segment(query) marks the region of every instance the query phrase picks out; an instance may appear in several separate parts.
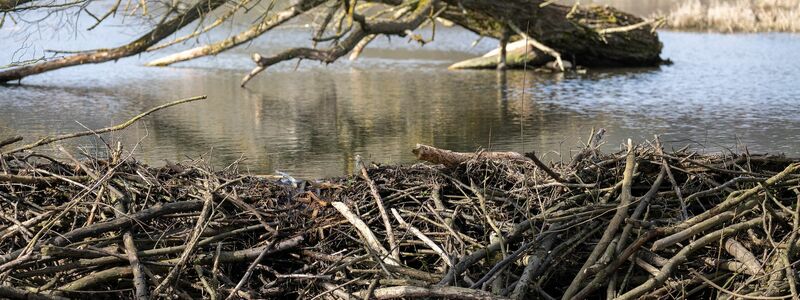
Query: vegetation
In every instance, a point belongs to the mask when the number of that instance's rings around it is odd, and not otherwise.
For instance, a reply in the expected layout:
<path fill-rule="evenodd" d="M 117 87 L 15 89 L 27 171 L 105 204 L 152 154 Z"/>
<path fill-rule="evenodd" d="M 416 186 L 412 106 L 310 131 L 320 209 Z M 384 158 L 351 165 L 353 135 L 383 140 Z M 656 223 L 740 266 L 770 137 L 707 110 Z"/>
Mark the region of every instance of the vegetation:
<path fill-rule="evenodd" d="M 667 28 L 679 30 L 692 30 L 726 32 L 800 32 L 800 1 L 794 0 L 740 0 L 730 1 L 712 0 L 706 4 L 698 0 L 686 0 L 668 14 Z"/>

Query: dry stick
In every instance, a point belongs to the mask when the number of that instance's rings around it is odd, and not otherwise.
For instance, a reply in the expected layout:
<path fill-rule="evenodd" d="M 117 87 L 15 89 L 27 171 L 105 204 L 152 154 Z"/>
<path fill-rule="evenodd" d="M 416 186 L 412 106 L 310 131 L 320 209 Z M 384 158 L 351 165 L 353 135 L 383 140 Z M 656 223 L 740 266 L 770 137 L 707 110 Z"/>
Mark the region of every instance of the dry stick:
<path fill-rule="evenodd" d="M 666 172 L 666 167 L 662 167 L 661 171 L 655 180 L 651 188 L 640 200 L 639 204 L 631 215 L 629 219 L 632 220 L 638 220 L 641 215 L 649 205 L 650 201 L 654 198 L 658 191 L 663 181 L 664 176 Z M 629 222 L 624 227 L 620 237 L 620 241 L 617 246 L 617 252 L 620 252 L 625 246 L 625 242 L 630 234 L 633 228 L 633 222 Z"/>
<path fill-rule="evenodd" d="M 203 287 L 209 295 L 209 299 L 212 300 L 216 300 L 217 298 L 216 291 L 208 281 L 204 275 L 203 276 L 203 271 L 201 266 L 199 265 L 194 265 L 195 272 L 196 272 L 199 279 Z"/>
<path fill-rule="evenodd" d="M 697 224 L 705 220 L 729 210 L 734 207 L 747 200 L 757 193 L 762 189 L 776 184 L 791 174 L 800 170 L 800 163 L 792 163 L 779 173 L 771 177 L 760 185 L 744 191 L 744 192 L 736 194 L 731 194 L 726 200 L 712 208 L 677 225 L 669 230 L 673 232 L 677 232 Z"/>
<path fill-rule="evenodd" d="M 527 155 L 526 156 L 531 159 L 536 166 L 544 171 L 552 178 L 558 182 L 564 183 L 564 180 L 559 174 L 555 172 L 551 169 L 545 164 L 536 157 L 535 152 L 532 152 Z"/>
<path fill-rule="evenodd" d="M 620 203 L 617 208 L 616 212 L 605 231 L 590 255 L 578 272 L 563 295 L 561 299 L 569 299 L 579 291 L 589 268 L 595 264 L 600 255 L 604 253 L 616 234 L 620 226 L 628 214 L 627 211 L 631 201 L 631 190 L 635 161 L 635 152 L 631 140 L 628 138 L 628 150 L 625 169 L 623 175 L 622 191 L 620 197 Z"/>
<path fill-rule="evenodd" d="M 123 267 L 117 267 L 92 273 L 76 280 L 63 285 L 55 290 L 59 292 L 79 291 L 91 286 L 119 278 L 131 276 L 132 274 L 132 269 L 128 266 Z"/>
<path fill-rule="evenodd" d="M 635 242 L 630 245 L 615 258 L 615 260 L 608 264 L 604 269 L 597 273 L 593 280 L 583 289 L 572 298 L 574 300 L 588 298 L 591 293 L 602 286 L 608 277 L 641 248 L 643 244 L 652 238 L 657 234 L 657 230 L 651 230 L 646 234 L 638 238 Z"/>
<path fill-rule="evenodd" d="M 503 242 L 497 242 L 489 245 L 484 248 L 477 250 L 466 256 L 460 258 L 458 263 L 454 266 L 438 284 L 439 285 L 450 285 L 455 279 L 458 276 L 468 268 L 482 259 L 489 254 L 500 250 Z M 524 233 L 531 229 L 532 220 L 527 220 L 515 225 L 513 232 L 503 239 L 505 243 L 512 243 L 520 239 Z"/>
<path fill-rule="evenodd" d="M 416 144 L 415 148 L 411 152 L 415 154 L 416 159 L 426 161 L 435 164 L 442 164 L 448 167 L 454 167 L 469 160 L 477 158 L 505 160 L 522 161 L 529 161 L 530 159 L 516 152 L 505 152 L 485 151 L 477 153 L 465 153 L 452 151 L 421 144 Z"/>
<path fill-rule="evenodd" d="M 453 265 L 450 259 L 441 247 L 440 248 L 437 244 L 418 229 L 405 221 L 397 211 L 396 209 L 392 208 L 391 211 L 396 220 L 400 223 L 401 228 L 407 229 L 440 256 L 449 267 L 452 267 Z"/>
<path fill-rule="evenodd" d="M 734 234 L 740 231 L 754 227 L 762 223 L 762 218 L 755 218 L 750 220 L 729 226 L 706 235 L 696 240 L 684 247 L 675 255 L 660 269 L 658 275 L 648 280 L 644 283 L 618 297 L 617 300 L 622 300 L 637 299 L 645 293 L 654 288 L 664 283 L 678 266 L 682 264 L 688 260 L 688 256 L 695 251 L 703 249 L 707 245 L 720 239 L 720 238 Z"/>
<path fill-rule="evenodd" d="M 543 266 L 544 258 L 550 250 L 555 240 L 556 235 L 549 235 L 542 243 L 536 254 L 532 257 L 520 276 L 520 278 L 511 294 L 511 299 L 518 300 L 527 299 L 529 286 L 530 286 L 532 281 L 539 272 L 541 267 Z"/>
<path fill-rule="evenodd" d="M 2 153 L 5 155 L 31 149 L 40 146 L 67 139 L 100 134 L 121 130 L 126 128 L 133 124 L 140 119 L 152 113 L 165 108 L 189 102 L 206 99 L 208 97 L 204 95 L 179 100 L 164 104 L 153 108 L 134 117 L 123 123 L 109 127 L 96 130 L 91 130 L 82 132 L 66 134 L 49 137 L 44 137 L 33 143 L 22 146 Z"/>
<path fill-rule="evenodd" d="M 169 272 L 162 282 L 157 286 L 153 292 L 153 295 L 159 295 L 160 292 L 169 286 L 179 273 L 181 273 L 184 266 L 196 248 L 205 225 L 206 220 L 213 204 L 213 196 L 207 186 L 206 189 L 203 193 L 205 198 L 202 210 L 197 221 L 192 231 L 192 235 L 187 245 L 176 264 Z"/>
<path fill-rule="evenodd" d="M 653 30 L 654 30 L 663 24 L 664 18 L 656 18 L 651 20 L 647 20 L 634 24 L 623 26 L 615 27 L 600 29 L 596 30 L 598 34 L 603 35 L 613 33 L 625 32 L 635 30 L 640 28 L 646 26 L 653 24 L 657 24 L 653 26 Z"/>
<path fill-rule="evenodd" d="M 727 211 L 688 228 L 684 230 L 658 240 L 654 242 L 651 248 L 652 251 L 656 251 L 664 249 L 687 239 L 706 230 L 733 219 L 737 214 L 731 211 Z"/>
<path fill-rule="evenodd" d="M 124 260 L 118 256 L 104 256 L 90 259 L 81 259 L 77 261 L 47 268 L 14 274 L 18 277 L 22 277 L 37 276 L 67 271 L 83 267 L 100 266 L 108 264 L 117 263 Z M 203 246 L 228 237 L 262 228 L 261 225 L 252 225 L 247 227 L 225 232 L 215 236 L 209 237 L 199 242 L 197 246 Z M 186 245 L 180 245 L 169 247 L 145 250 L 137 253 L 137 257 L 148 257 L 171 254 L 180 252 L 186 248 Z M 75 257 L 73 256 L 64 256 L 57 252 L 52 250 L 58 248 L 51 246 L 45 246 L 41 251 L 55 257 Z M 226 254 L 226 257 L 238 257 L 235 252 Z M 280 245 L 277 248 L 283 247 L 285 245 Z M 240 250 L 238 253 L 243 254 Z"/>
<path fill-rule="evenodd" d="M 686 202 L 683 197 L 681 191 L 680 187 L 674 177 L 670 169 L 669 163 L 668 163 L 667 159 L 662 156 L 662 163 L 666 170 L 667 175 L 674 190 L 680 202 L 682 220 L 688 219 L 688 213 L 686 205 Z"/>
<path fill-rule="evenodd" d="M 740 262 L 744 264 L 752 274 L 762 274 L 765 272 L 761 266 L 761 262 L 746 248 L 743 245 L 733 238 L 727 238 L 724 244 L 724 249 L 735 258 Z"/>
<path fill-rule="evenodd" d="M 122 231 L 124 248 L 131 267 L 134 279 L 135 298 L 139 300 L 145 300 L 149 299 L 148 294 L 149 290 L 138 255 L 137 254 L 138 250 L 135 245 L 130 229 L 126 229 Z M 128 210 L 126 204 L 127 198 L 124 194 L 111 184 L 107 184 L 107 189 L 111 194 L 111 200 L 114 205 L 114 213 L 117 218 L 121 218 L 128 214 Z M 88 175 L 97 181 L 101 180 L 100 176 L 74 157 L 62 147 L 57 148 L 78 166 Z M 112 159 L 111 164 L 113 167 L 109 168 L 109 172 L 113 172 L 107 178 L 114 177 L 113 170 L 120 164 L 121 146 L 118 142 L 116 149 L 112 153 Z"/>
<path fill-rule="evenodd" d="M 367 245 L 374 251 L 378 253 L 382 256 L 385 263 L 391 265 L 399 265 L 399 261 L 395 261 L 389 257 L 389 253 L 380 243 L 375 235 L 363 221 L 349 209 L 347 205 L 341 202 L 332 202 L 331 205 L 351 223 Z"/>
<path fill-rule="evenodd" d="M 648 208 L 651 200 L 656 196 L 666 174 L 667 167 L 662 166 L 661 170 L 655 180 L 649 191 L 645 195 L 640 198 L 639 203 L 634 211 L 628 220 L 638 220 L 647 207 Z M 620 235 L 619 242 L 617 243 L 615 252 L 620 254 L 626 246 L 628 237 L 631 235 L 633 228 L 633 222 L 627 222 Z M 611 276 L 610 283 L 608 284 L 609 298 L 613 298 L 612 294 L 616 292 L 614 286 L 616 284 L 617 274 L 615 271 Z M 600 277 L 596 277 L 584 290 L 595 288 L 593 284 Z M 661 151 L 660 143 L 658 143 L 656 151 Z M 633 261 L 638 264 L 638 260 L 638 258 Z M 584 294 L 583 290 L 578 294 Z"/>
<path fill-rule="evenodd" d="M 359 166 L 361 175 L 368 185 L 372 196 L 378 207 L 386 232 L 392 256 L 396 261 L 400 262 L 399 248 L 396 241 L 391 223 L 387 212 L 383 202 L 375 184 L 370 178 L 361 160 L 360 156 L 356 157 L 358 167 Z"/>
<path fill-rule="evenodd" d="M 65 300 L 70 298 L 61 297 L 61 296 L 48 295 L 26 290 L 20 289 L 13 287 L 4 285 L 0 285 L 0 298 L 9 299 L 15 299 L 38 300 Z"/>
<path fill-rule="evenodd" d="M 479 288 L 485 283 L 489 282 L 494 279 L 496 274 L 505 268 L 513 262 L 517 260 L 517 258 L 533 246 L 536 245 L 545 238 L 552 235 L 554 231 L 559 231 L 568 226 L 564 224 L 553 225 L 546 231 L 539 234 L 534 241 L 523 244 L 514 252 L 510 254 L 501 261 L 496 264 L 480 279 L 470 286 L 470 288 Z"/>
<path fill-rule="evenodd" d="M 18 175 L 6 174 L 0 174 L 0 182 L 5 182 L 25 184 L 39 184 L 46 183 L 51 184 L 67 180 L 71 181 L 80 182 L 85 182 L 90 178 L 86 176 L 47 176 L 39 177 Z"/>
<path fill-rule="evenodd" d="M 792 295 L 782 296 L 751 296 L 738 294 L 734 292 L 728 290 L 718 285 L 701 274 L 693 270 L 690 270 L 691 273 L 696 276 L 700 279 L 707 284 L 724 293 L 733 296 L 738 299 L 768 300 L 778 300 L 792 298 Z"/>
<path fill-rule="evenodd" d="M 376 299 L 395 299 L 430 298 L 463 299 L 470 300 L 500 300 L 505 298 L 496 296 L 488 292 L 460 287 L 440 286 L 421 287 L 415 286 L 396 286 L 394 287 L 380 288 L 375 290 L 373 296 Z M 356 294 L 361 297 L 367 292 L 363 291 Z"/>
<path fill-rule="evenodd" d="M 163 215 L 181 212 L 191 211 L 200 208 L 203 202 L 198 201 L 181 201 L 183 202 L 170 203 L 156 206 L 142 210 L 135 214 L 127 216 L 124 218 L 116 218 L 112 220 L 94 224 L 89 226 L 78 228 L 47 241 L 38 243 L 35 247 L 40 247 L 45 244 L 51 244 L 57 246 L 64 246 L 74 241 L 78 241 L 86 237 L 98 235 L 108 232 L 118 230 L 129 227 L 138 222 L 143 222 Z M 0 264 L 6 263 L 16 258 L 22 253 L 24 249 L 19 249 L 0 256 Z"/>
<path fill-rule="evenodd" d="M 793 274 L 796 274 L 793 265 L 789 263 L 792 258 L 795 247 L 795 241 L 798 235 L 798 231 L 800 231 L 800 190 L 794 189 L 795 193 L 797 194 L 797 198 L 796 205 L 794 213 L 792 226 L 793 228 L 792 232 L 788 238 L 788 246 L 784 254 L 784 263 L 786 266 L 786 275 L 789 280 L 790 291 L 795 299 L 798 299 L 797 280 Z"/>
<path fill-rule="evenodd" d="M 133 273 L 135 293 L 136 300 L 145 300 L 149 299 L 148 293 L 149 291 L 139 258 L 137 255 L 137 249 L 130 230 L 126 230 L 123 234 L 123 241 L 125 248 Z"/>
<path fill-rule="evenodd" d="M 271 240 L 263 249 L 264 249 L 254 261 L 250 265 L 240 280 L 234 288 L 226 298 L 226 300 L 232 299 L 237 293 L 244 285 L 247 281 L 255 268 L 273 246 L 275 240 Z"/>

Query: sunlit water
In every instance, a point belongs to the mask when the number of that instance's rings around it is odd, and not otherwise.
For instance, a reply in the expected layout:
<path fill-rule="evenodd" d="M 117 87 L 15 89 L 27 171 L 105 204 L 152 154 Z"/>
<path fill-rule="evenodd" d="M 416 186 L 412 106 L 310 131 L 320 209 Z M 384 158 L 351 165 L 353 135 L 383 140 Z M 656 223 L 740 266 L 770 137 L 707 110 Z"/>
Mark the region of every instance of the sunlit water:
<path fill-rule="evenodd" d="M 487 39 L 470 48 L 477 36 L 459 29 L 436 30 L 436 41 L 421 48 L 401 38 L 377 40 L 357 62 L 342 61 L 327 66 L 312 62 L 287 62 L 265 71 L 243 89 L 237 84 L 253 65 L 248 56 L 251 52 L 272 53 L 290 45 L 309 45 L 310 28 L 294 28 L 272 32 L 249 45 L 230 52 L 166 68 L 141 67 L 147 61 L 176 51 L 171 49 L 103 64 L 70 68 L 24 79 L 21 86 L 0 87 L 0 139 L 19 133 L 31 141 L 40 136 L 110 126 L 158 104 L 196 95 L 209 95 L 207 100 L 160 111 L 125 131 L 107 136 L 107 140 L 120 140 L 128 149 L 135 148 L 138 159 L 154 164 L 204 156 L 219 168 L 245 157 L 242 166 L 254 173 L 271 173 L 276 169 L 302 177 L 323 177 L 350 173 L 356 153 L 382 163 L 414 163 L 410 150 L 417 142 L 460 151 L 483 149 L 545 152 L 550 161 L 568 157 L 594 127 L 608 129 L 606 150 L 613 150 L 628 137 L 640 142 L 659 134 L 672 148 L 690 144 L 710 152 L 748 147 L 750 151 L 800 155 L 800 36 L 785 34 L 730 35 L 659 32 L 664 45 L 663 57 L 673 60 L 673 65 L 647 69 L 591 70 L 586 74 L 549 74 L 515 71 L 502 75 L 494 71 L 448 71 L 448 64 L 489 51 L 497 42 Z M 15 35 L 15 27 L 6 25 L 0 32 L 0 66 L 14 59 L 37 57 L 45 47 L 72 50 L 123 44 L 140 32 L 113 27 L 103 39 L 58 35 Z M 98 151 L 99 140 L 90 138 L 64 143 L 68 148 Z M 21 40 L 34 45 L 15 53 Z"/>

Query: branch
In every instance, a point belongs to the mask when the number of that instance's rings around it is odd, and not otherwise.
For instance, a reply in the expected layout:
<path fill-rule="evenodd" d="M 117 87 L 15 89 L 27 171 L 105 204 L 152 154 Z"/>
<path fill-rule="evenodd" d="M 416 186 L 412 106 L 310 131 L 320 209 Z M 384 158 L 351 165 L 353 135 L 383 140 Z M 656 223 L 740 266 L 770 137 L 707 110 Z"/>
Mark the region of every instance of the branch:
<path fill-rule="evenodd" d="M 52 143 L 58 141 L 73 138 L 100 134 L 109 132 L 122 130 L 128 127 L 140 119 L 150 114 L 159 110 L 180 104 L 206 99 L 208 97 L 204 95 L 205 96 L 198 96 L 175 101 L 155 107 L 130 119 L 123 123 L 117 125 L 96 130 L 91 130 L 82 132 L 59 135 L 51 137 L 45 137 L 33 143 L 29 144 L 1 153 L 1 154 L 5 155 L 31 149 L 40 146 Z"/>
<path fill-rule="evenodd" d="M 85 64 L 93 64 L 106 62 L 138 54 L 200 17 L 212 11 L 227 2 L 225 0 L 207 0 L 199 2 L 185 12 L 159 24 L 149 32 L 143 35 L 134 41 L 126 45 L 110 49 L 105 49 L 63 57 L 56 59 L 35 64 L 20 67 L 0 72 L 0 83 L 5 83 L 15 80 L 20 80 L 25 77 L 67 67 Z"/>
<path fill-rule="evenodd" d="M 189 60 L 210 55 L 214 55 L 250 41 L 255 38 L 307 11 L 324 3 L 326 0 L 304 0 L 287 9 L 276 14 L 272 18 L 267 18 L 234 36 L 232 36 L 218 42 L 197 47 L 173 54 L 148 62 L 146 66 L 167 66 L 175 63 Z M 161 47 L 157 47 L 149 50 L 154 50 Z"/>
<path fill-rule="evenodd" d="M 32 0 L 0 0 L 0 12 L 8 12 L 15 11 L 17 7 L 23 4 L 34 1 Z"/>
<path fill-rule="evenodd" d="M 420 26 L 427 18 L 430 11 L 439 0 L 420 0 L 414 13 L 405 19 L 399 21 L 391 20 L 369 23 L 360 16 L 354 15 L 354 27 L 348 36 L 338 44 L 333 45 L 325 50 L 321 50 L 309 48 L 292 48 L 269 57 L 264 57 L 258 54 L 253 54 L 253 59 L 257 65 L 250 73 L 243 78 L 241 85 L 243 87 L 256 75 L 268 67 L 281 62 L 298 58 L 303 59 L 314 60 L 326 63 L 332 63 L 352 50 L 366 37 L 373 34 L 398 35 L 403 36 L 407 30 L 411 30 Z"/>

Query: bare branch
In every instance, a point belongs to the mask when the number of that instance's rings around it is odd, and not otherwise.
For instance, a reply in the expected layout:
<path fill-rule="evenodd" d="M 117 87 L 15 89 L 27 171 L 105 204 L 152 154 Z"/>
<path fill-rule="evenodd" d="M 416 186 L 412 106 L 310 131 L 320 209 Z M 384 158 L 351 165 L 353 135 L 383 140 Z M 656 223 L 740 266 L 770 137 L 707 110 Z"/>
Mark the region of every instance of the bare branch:
<path fill-rule="evenodd" d="M 357 14 L 354 14 L 354 28 L 343 40 L 327 49 L 323 50 L 308 48 L 292 48 L 269 57 L 264 57 L 254 53 L 253 58 L 258 66 L 251 71 L 242 81 L 242 88 L 251 79 L 265 68 L 281 62 L 297 58 L 304 59 L 314 60 L 326 63 L 331 63 L 350 52 L 366 37 L 373 34 L 398 35 L 403 36 L 407 30 L 413 30 L 420 26 L 427 18 L 431 10 L 438 1 L 437 0 L 419 1 L 417 8 L 413 14 L 403 20 L 393 20 L 381 21 L 370 23 Z"/>

